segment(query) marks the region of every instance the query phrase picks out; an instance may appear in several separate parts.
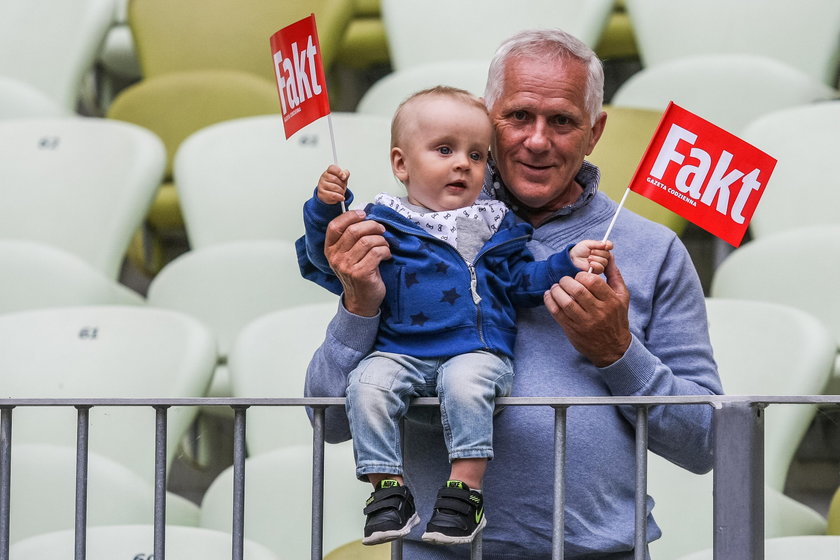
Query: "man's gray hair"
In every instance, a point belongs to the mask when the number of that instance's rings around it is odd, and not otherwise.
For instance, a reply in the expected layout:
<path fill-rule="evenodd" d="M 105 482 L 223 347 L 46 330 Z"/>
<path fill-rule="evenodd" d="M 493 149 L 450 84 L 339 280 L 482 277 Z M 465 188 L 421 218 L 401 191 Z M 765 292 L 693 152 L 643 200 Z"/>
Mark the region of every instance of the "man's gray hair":
<path fill-rule="evenodd" d="M 588 77 L 586 87 L 586 106 L 593 124 L 601 110 L 603 101 L 604 75 L 602 63 L 590 47 L 575 37 L 559 29 L 533 29 L 520 32 L 503 42 L 497 50 L 490 64 L 484 97 L 485 103 L 490 110 L 498 100 L 504 88 L 504 76 L 506 65 L 513 58 L 524 58 L 558 60 L 571 58 L 580 60 L 586 64 Z"/>

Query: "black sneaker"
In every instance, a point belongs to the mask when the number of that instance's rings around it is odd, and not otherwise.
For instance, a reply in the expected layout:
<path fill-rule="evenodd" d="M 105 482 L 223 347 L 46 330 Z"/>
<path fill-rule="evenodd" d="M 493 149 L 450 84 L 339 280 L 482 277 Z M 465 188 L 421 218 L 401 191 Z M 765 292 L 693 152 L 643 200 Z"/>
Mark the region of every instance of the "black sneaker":
<path fill-rule="evenodd" d="M 427 526 L 426 531 L 422 536 L 422 540 L 436 544 L 460 544 L 472 542 L 476 534 L 482 530 L 486 524 L 486 519 L 484 515 L 483 498 L 481 493 L 470 489 L 465 483 L 455 480 L 450 480 L 439 492 L 432 517 Z"/>
<path fill-rule="evenodd" d="M 374 545 L 401 538 L 408 534 L 413 527 L 419 523 L 419 517 L 416 512 L 413 496 L 407 487 L 400 485 L 396 480 L 386 479 L 381 481 L 367 501 L 363 512 L 367 517 L 364 529 L 364 537 L 362 541 L 363 545 Z"/>

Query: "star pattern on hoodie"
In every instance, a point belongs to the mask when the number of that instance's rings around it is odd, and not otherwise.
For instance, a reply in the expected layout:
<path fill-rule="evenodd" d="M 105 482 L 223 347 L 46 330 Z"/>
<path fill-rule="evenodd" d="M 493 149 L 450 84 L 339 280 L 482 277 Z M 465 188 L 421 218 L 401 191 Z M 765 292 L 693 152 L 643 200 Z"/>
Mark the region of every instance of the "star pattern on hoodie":
<path fill-rule="evenodd" d="M 405 285 L 407 289 L 416 284 L 419 284 L 419 280 L 417 278 L 417 272 L 407 272 L 405 275 Z"/>
<path fill-rule="evenodd" d="M 442 291 L 442 296 L 440 302 L 444 302 L 448 303 L 453 306 L 455 305 L 457 299 L 461 297 L 461 294 L 457 293 L 456 287 L 451 289 Z"/>
<path fill-rule="evenodd" d="M 442 261 L 435 264 L 435 272 L 438 273 L 442 274 L 446 274 L 450 266 L 450 265 L 445 262 Z"/>
<path fill-rule="evenodd" d="M 414 315 L 411 315 L 411 325 L 417 325 L 422 326 L 430 319 L 422 311 Z"/>

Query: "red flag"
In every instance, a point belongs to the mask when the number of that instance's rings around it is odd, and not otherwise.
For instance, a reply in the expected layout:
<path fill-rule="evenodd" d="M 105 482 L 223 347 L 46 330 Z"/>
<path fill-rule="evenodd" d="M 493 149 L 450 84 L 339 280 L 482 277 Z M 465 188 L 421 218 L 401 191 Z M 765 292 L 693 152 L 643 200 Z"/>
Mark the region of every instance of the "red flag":
<path fill-rule="evenodd" d="M 300 129 L 314 121 L 330 113 L 325 77 L 317 34 L 314 13 L 310 16 L 283 28 L 270 37 L 270 42 L 285 133 L 287 139 Z"/>
<path fill-rule="evenodd" d="M 748 143 L 675 104 L 670 103 L 631 181 L 630 189 L 660 204 L 736 247 L 740 245 L 749 223 L 776 163 L 775 159 Z"/>

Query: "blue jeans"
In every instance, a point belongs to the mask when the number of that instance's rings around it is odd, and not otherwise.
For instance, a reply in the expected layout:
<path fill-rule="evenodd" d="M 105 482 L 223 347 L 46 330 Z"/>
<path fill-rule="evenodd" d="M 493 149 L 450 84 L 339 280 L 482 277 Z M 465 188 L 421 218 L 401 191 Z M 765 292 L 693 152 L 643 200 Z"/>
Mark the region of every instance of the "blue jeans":
<path fill-rule="evenodd" d="M 482 351 L 441 359 L 420 359 L 395 353 L 373 352 L 350 373 L 346 395 L 346 408 L 354 444 L 357 478 L 366 480 L 368 474 L 377 473 L 403 475 L 399 424 L 414 397 L 439 396 L 441 403 L 441 420 L 450 461 L 465 458 L 492 458 L 493 417 L 496 397 L 510 395 L 513 379 L 513 370 L 510 358 Z"/>

